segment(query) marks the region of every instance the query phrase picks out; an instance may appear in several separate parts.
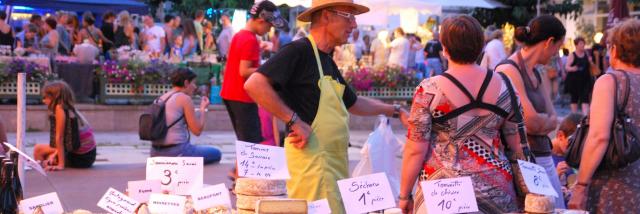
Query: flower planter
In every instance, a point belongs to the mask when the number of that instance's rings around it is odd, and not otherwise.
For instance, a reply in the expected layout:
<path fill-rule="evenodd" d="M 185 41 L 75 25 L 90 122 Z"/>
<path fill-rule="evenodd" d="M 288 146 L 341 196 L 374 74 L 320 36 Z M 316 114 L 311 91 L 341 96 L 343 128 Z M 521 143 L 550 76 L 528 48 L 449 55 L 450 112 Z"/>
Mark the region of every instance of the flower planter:
<path fill-rule="evenodd" d="M 17 82 L 8 82 L 4 83 L 0 83 L 0 98 L 7 99 L 17 98 L 17 91 L 18 89 Z M 26 85 L 26 93 L 27 99 L 40 99 L 41 93 L 41 83 L 35 82 L 27 82 Z"/>
<path fill-rule="evenodd" d="M 99 102 L 105 104 L 147 104 L 152 102 L 159 96 L 171 90 L 172 88 L 170 84 L 145 84 L 140 87 L 142 88 L 137 88 L 131 83 L 106 83 L 103 78 L 101 78 L 100 85 L 100 95 Z"/>
<path fill-rule="evenodd" d="M 411 100 L 413 97 L 415 91 L 415 87 L 401 87 L 395 88 L 379 87 L 375 87 L 367 91 L 358 91 L 356 92 L 358 96 L 363 96 L 375 98 L 379 99 L 396 100 Z"/>

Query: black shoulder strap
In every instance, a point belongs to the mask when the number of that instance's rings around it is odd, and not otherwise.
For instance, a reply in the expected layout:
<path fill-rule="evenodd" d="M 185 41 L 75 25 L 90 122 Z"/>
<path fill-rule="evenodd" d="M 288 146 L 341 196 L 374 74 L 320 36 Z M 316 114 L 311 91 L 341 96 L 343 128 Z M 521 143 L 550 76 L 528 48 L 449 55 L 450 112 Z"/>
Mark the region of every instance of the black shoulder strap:
<path fill-rule="evenodd" d="M 524 154 L 529 162 L 535 163 L 535 159 L 533 159 L 533 154 L 529 150 L 528 142 L 527 140 L 526 133 L 523 116 L 519 106 L 516 94 L 514 89 L 509 78 L 504 73 L 501 72 L 497 73 L 501 76 L 507 87 L 510 96 L 511 102 L 511 106 L 513 110 L 515 119 L 516 120 L 518 133 Z M 508 149 L 508 145 L 506 142 L 501 142 L 503 143 Z M 508 118 L 505 119 L 508 120 Z"/>
<path fill-rule="evenodd" d="M 477 103 L 478 102 L 482 102 L 483 98 L 483 96 L 485 93 L 492 79 L 493 72 L 489 71 L 487 71 L 487 73 L 483 82 L 476 98 Z"/>
<path fill-rule="evenodd" d="M 183 115 L 167 127 L 169 128 L 173 127 L 178 122 L 183 119 L 184 119 L 184 112 Z M 174 95 L 178 93 L 179 92 L 175 92 L 171 93 L 165 100 L 162 100 L 163 103 L 167 101 Z M 159 97 L 158 99 L 160 100 Z"/>
<path fill-rule="evenodd" d="M 447 73 L 442 73 L 441 75 L 446 78 L 450 80 L 453 84 L 467 96 L 470 101 L 470 102 L 474 102 L 475 100 L 469 91 L 465 88 L 463 84 L 456 79 L 456 78 L 451 75 Z"/>
<path fill-rule="evenodd" d="M 494 67 L 494 71 L 497 71 L 497 67 L 499 67 L 501 65 L 508 64 L 513 66 L 517 69 L 520 70 L 520 69 L 517 63 L 514 61 L 510 59 L 506 59 L 497 64 L 495 68 Z"/>

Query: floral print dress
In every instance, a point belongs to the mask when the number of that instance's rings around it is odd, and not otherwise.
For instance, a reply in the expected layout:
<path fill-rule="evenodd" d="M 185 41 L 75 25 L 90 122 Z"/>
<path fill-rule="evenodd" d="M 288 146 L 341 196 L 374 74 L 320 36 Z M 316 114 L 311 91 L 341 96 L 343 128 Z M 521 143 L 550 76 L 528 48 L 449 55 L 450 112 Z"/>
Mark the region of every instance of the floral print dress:
<path fill-rule="evenodd" d="M 514 212 L 518 211 L 518 204 L 513 184 L 510 164 L 504 152 L 504 148 L 500 135 L 513 135 L 517 133 L 516 124 L 506 121 L 505 117 L 512 119 L 513 114 L 509 92 L 503 81 L 499 96 L 496 104 L 482 103 L 482 96 L 487 86 L 483 86 L 475 100 L 465 89 L 461 89 L 471 101 L 494 106 L 495 111 L 479 116 L 474 116 L 464 113 L 443 121 L 442 117 L 465 106 L 455 106 L 439 86 L 442 81 L 450 81 L 454 82 L 458 80 L 448 80 L 440 76 L 424 80 L 417 88 L 409 120 L 408 139 L 418 143 L 428 143 L 429 147 L 420 177 L 420 181 L 470 176 L 472 180 L 480 213 L 495 213 Z M 416 192 L 414 213 L 427 213 L 420 185 Z M 491 73 L 484 79 L 488 86 L 487 79 L 491 80 Z"/>

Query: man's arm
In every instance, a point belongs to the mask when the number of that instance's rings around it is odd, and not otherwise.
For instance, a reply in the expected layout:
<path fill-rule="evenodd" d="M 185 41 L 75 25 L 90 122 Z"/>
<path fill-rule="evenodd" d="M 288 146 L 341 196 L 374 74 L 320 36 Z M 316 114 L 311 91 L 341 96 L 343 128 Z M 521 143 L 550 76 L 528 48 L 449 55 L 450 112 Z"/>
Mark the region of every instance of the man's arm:
<path fill-rule="evenodd" d="M 348 109 L 350 113 L 357 115 L 366 116 L 373 116 L 382 114 L 388 117 L 392 117 L 394 113 L 395 109 L 394 105 L 387 104 L 377 100 L 362 96 L 358 96 L 357 100 L 356 100 L 355 104 Z M 401 108 L 399 113 L 400 119 L 402 123 L 406 126 L 407 125 L 408 113 L 405 109 Z"/>
<path fill-rule="evenodd" d="M 273 88 L 268 77 L 261 73 L 256 72 L 248 78 L 244 85 L 244 89 L 255 102 L 281 120 L 287 123 L 293 119 L 294 112 L 284 103 Z M 291 128 L 292 133 L 288 135 L 292 138 L 290 142 L 294 144 L 295 147 L 300 148 L 304 147 L 311 132 L 310 126 L 300 119 L 296 119 Z"/>

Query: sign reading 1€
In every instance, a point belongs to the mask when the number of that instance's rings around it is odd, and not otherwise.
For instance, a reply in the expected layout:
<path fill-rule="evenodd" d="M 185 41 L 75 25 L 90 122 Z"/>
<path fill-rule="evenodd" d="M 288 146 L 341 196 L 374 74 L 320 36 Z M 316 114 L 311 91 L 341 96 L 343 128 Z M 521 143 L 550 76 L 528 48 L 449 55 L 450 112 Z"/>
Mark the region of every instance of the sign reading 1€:
<path fill-rule="evenodd" d="M 367 175 L 359 177 L 341 180 L 337 181 L 346 211 L 348 214 L 363 213 L 369 213 L 367 212 L 382 210 L 396 206 L 395 200 L 387 177 L 385 173 L 377 173 L 375 174 Z"/>
<path fill-rule="evenodd" d="M 185 195 L 189 195 L 194 190 L 201 188 L 203 184 L 203 157 L 155 157 L 147 159 L 146 174 L 146 180 L 161 180 L 161 189 L 164 191 L 169 191 L 170 194 Z"/>

